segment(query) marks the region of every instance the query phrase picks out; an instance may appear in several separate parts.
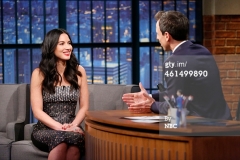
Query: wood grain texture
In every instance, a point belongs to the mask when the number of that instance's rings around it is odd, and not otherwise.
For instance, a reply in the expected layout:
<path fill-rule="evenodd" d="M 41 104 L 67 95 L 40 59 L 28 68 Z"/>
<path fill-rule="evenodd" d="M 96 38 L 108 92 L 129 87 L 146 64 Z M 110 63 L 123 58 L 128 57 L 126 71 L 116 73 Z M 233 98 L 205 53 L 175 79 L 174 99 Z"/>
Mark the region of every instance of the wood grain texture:
<path fill-rule="evenodd" d="M 98 111 L 94 111 L 94 114 L 88 113 L 85 121 L 86 137 L 86 160 L 211 160 L 215 159 L 222 160 L 240 159 L 239 148 L 240 140 L 240 136 L 181 136 L 172 134 L 168 135 L 169 131 L 163 133 L 165 134 L 159 134 L 159 129 L 161 129 L 161 125 L 157 124 L 146 124 L 134 123 L 119 117 L 125 116 L 129 116 L 129 113 L 125 111 L 103 111 L 105 112 Z M 231 127 L 216 127 L 215 130 L 219 131 L 219 135 L 234 131 L 235 135 L 240 126 L 233 126 Z M 207 133 L 212 133 L 206 128 L 210 126 L 189 126 L 185 130 L 188 134 L 191 129 L 190 133 L 199 132 L 204 129 L 205 129 Z M 172 129 L 172 132 L 179 133 L 176 129 Z"/>
<path fill-rule="evenodd" d="M 87 143 L 86 146 L 86 159 L 89 160 L 157 160 L 161 159 L 165 160 L 172 159 L 178 159 L 182 160 L 186 159 L 185 155 L 188 151 L 189 146 L 188 142 L 178 141 L 170 141 L 163 139 L 156 139 L 152 138 L 150 139 L 142 137 L 120 134 L 107 132 L 102 130 L 91 128 L 91 130 L 87 131 L 86 138 Z M 91 152 L 94 147 L 99 152 Z M 111 143 L 111 150 L 107 146 Z M 89 126 L 89 121 L 85 124 Z"/>

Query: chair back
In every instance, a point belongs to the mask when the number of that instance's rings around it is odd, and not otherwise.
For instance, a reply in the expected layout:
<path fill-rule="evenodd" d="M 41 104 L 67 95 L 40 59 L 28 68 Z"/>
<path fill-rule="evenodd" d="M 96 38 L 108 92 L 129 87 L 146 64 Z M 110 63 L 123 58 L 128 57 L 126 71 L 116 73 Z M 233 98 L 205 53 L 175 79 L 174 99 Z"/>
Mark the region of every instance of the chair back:
<path fill-rule="evenodd" d="M 0 132 L 6 132 L 6 127 L 8 123 L 18 121 L 18 122 L 29 123 L 29 110 L 30 102 L 29 85 L 27 84 L 0 84 Z"/>

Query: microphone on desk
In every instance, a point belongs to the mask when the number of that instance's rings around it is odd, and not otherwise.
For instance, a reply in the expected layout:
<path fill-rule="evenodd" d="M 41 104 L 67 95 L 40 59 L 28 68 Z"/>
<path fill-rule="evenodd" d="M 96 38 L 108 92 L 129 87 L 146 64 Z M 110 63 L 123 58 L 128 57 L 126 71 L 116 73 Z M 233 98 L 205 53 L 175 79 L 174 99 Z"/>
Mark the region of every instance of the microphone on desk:
<path fill-rule="evenodd" d="M 165 91 L 166 90 L 162 83 L 159 83 L 157 86 L 158 90 L 161 92 Z"/>
<path fill-rule="evenodd" d="M 160 92 L 164 92 L 166 90 L 163 85 L 164 84 L 160 83 L 157 85 L 157 87 Z M 175 108 L 172 106 L 172 102 L 171 104 L 169 97 L 166 95 L 162 97 L 164 98 L 164 99 L 168 104 L 171 108 Z"/>
<path fill-rule="evenodd" d="M 173 107 L 168 96 L 165 96 L 163 97 L 170 107 L 170 108 L 174 108 L 174 105 Z"/>

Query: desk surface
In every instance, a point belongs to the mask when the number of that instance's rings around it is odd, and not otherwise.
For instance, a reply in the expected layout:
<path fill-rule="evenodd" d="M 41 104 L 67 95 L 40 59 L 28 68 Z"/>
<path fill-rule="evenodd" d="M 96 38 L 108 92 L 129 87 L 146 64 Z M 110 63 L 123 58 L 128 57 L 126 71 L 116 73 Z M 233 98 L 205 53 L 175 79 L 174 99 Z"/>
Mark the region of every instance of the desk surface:
<path fill-rule="evenodd" d="M 126 110 L 112 110 L 110 111 L 88 111 L 86 117 L 85 125 L 86 133 L 85 131 L 86 143 L 86 160 L 134 160 L 142 159 L 147 160 L 166 160 L 164 159 L 173 160 L 214 160 L 212 159 L 223 160 L 227 159 L 230 160 L 240 159 L 239 147 L 237 147 L 240 143 L 240 126 L 238 121 L 227 121 L 227 126 L 207 126 L 188 124 L 187 128 L 165 129 L 163 123 L 156 123 L 152 124 L 146 123 L 137 123 L 121 117 L 140 116 L 157 116 L 151 113 L 147 114 L 133 114 Z M 188 122 L 202 120 L 198 117 L 189 117 L 187 117 Z M 233 136 L 223 136 L 225 135 L 235 135 Z M 194 135 L 200 135 L 198 136 L 192 136 Z"/>
<path fill-rule="evenodd" d="M 185 135 L 189 135 L 210 136 L 217 136 L 222 135 L 220 136 L 229 135 L 240 135 L 240 122 L 238 121 L 219 121 L 221 120 L 217 121 L 226 124 L 225 126 L 203 125 L 200 125 L 195 122 L 205 122 L 209 120 L 209 119 L 199 117 L 187 116 L 187 127 L 183 128 L 184 127 L 178 128 L 165 128 L 166 123 L 162 122 L 158 123 L 137 123 L 132 121 L 128 119 L 122 118 L 124 117 L 141 116 L 156 116 L 157 114 L 150 113 L 146 114 L 134 114 L 130 112 L 127 110 L 107 110 L 103 111 L 89 111 L 86 113 L 87 119 L 88 119 L 97 123 L 102 123 L 102 124 L 128 128 L 133 128 L 152 132 L 161 133 L 159 134 Z"/>

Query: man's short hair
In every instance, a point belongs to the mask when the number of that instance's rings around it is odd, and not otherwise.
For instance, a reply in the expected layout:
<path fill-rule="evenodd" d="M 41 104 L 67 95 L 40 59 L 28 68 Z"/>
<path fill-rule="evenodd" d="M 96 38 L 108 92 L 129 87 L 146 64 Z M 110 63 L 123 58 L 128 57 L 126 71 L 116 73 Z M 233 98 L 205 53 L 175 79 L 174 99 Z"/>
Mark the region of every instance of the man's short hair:
<path fill-rule="evenodd" d="M 159 20 L 159 26 L 160 30 L 162 33 L 163 35 L 166 31 L 167 32 L 171 35 L 173 39 L 180 41 L 182 41 L 188 39 L 189 26 L 189 22 L 187 17 L 183 14 L 181 12 L 175 11 L 160 11 L 156 13 L 154 17 L 158 22 Z"/>

